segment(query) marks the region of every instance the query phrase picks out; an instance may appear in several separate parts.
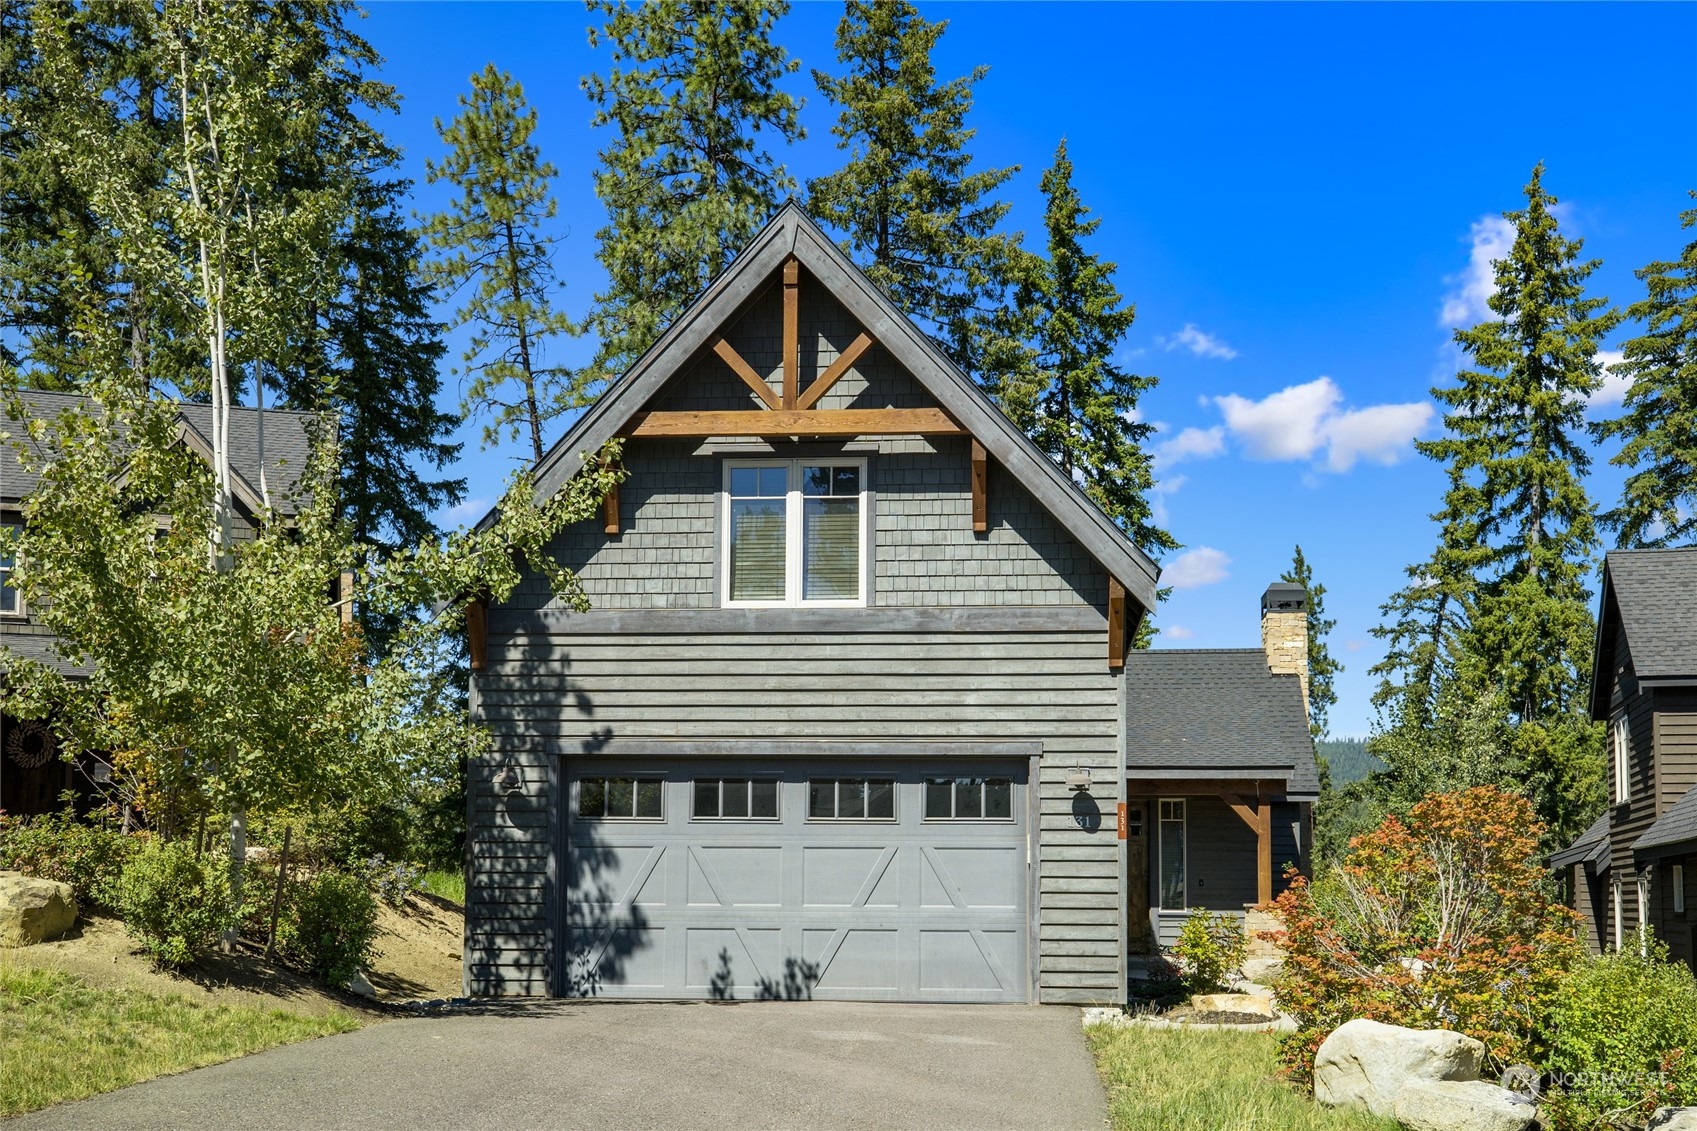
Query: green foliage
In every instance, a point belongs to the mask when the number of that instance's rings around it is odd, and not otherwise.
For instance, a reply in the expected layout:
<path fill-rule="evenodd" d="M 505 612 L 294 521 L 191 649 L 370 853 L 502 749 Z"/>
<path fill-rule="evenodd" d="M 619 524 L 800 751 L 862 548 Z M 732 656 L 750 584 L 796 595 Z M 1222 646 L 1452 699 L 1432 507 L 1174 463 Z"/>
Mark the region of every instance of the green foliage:
<path fill-rule="evenodd" d="M 466 883 L 463 869 L 434 869 L 426 870 L 420 878 L 420 888 L 425 892 L 452 903 L 463 906 L 466 900 Z"/>
<path fill-rule="evenodd" d="M 1622 416 L 1593 426 L 1599 437 L 1618 437 L 1625 442 L 1610 462 L 1630 470 L 1619 505 L 1603 516 L 1603 523 L 1619 531 L 1622 546 L 1668 546 L 1697 536 L 1697 240 L 1687 244 L 1678 262 L 1655 261 L 1635 273 L 1645 284 L 1647 297 L 1627 307 L 1628 316 L 1643 323 L 1643 332 L 1627 341 L 1614 371 L 1630 379 Z M 1697 207 L 1680 213 L 1682 228 L 1697 228 Z"/>
<path fill-rule="evenodd" d="M 1643 1125 L 1657 1107 L 1697 1104 L 1697 979 L 1687 965 L 1668 962 L 1666 946 L 1650 938 L 1635 938 L 1620 953 L 1588 958 L 1577 966 L 1550 1008 L 1548 1052 L 1540 1067 L 1553 1077 L 1553 1094 L 1542 1109 L 1556 1131 L 1584 1131 L 1589 1128 Z"/>
<path fill-rule="evenodd" d="M 240 910 L 233 907 L 227 861 L 214 855 L 197 858 L 190 844 L 152 839 L 125 864 L 118 886 L 118 902 L 125 928 L 161 967 L 178 968 L 193 964 L 212 950 L 238 920 Z"/>
<path fill-rule="evenodd" d="M 601 379 L 560 365 L 544 366 L 542 357 L 550 340 L 577 332 L 569 318 L 554 309 L 551 292 L 560 286 L 551 262 L 555 238 L 543 233 L 558 209 L 549 184 L 558 169 L 543 160 L 532 138 L 538 115 L 526 103 L 521 85 L 492 63 L 472 78 L 472 94 L 460 96 L 461 113 L 446 127 L 438 120 L 435 126 L 450 152 L 441 162 L 426 162 L 427 182 L 447 181 L 461 192 L 447 210 L 424 220 L 425 239 L 438 256 L 426 266 L 427 278 L 445 295 L 466 293 L 453 325 L 474 327 L 464 358 L 462 411 L 469 416 L 488 415 L 482 441 L 486 447 L 527 430 L 534 462 L 543 459 L 543 424 L 563 413 L 590 403 L 599 390 Z"/>
<path fill-rule="evenodd" d="M 365 877 L 334 869 L 321 869 L 309 878 L 291 886 L 286 893 L 287 911 L 278 925 L 278 948 L 285 958 L 332 985 L 341 985 L 374 959 L 378 906 Z"/>
<path fill-rule="evenodd" d="M 1328 766 L 1332 787 L 1340 788 L 1364 779 L 1373 773 L 1387 768 L 1383 761 L 1369 752 L 1367 739 L 1354 737 L 1342 738 L 1322 738 L 1316 742 L 1316 751 Z"/>
<path fill-rule="evenodd" d="M 799 66 L 771 38 L 773 26 L 788 10 L 787 0 L 704 0 L 654 0 L 634 6 L 612 0 L 586 0 L 603 22 L 589 31 L 590 46 L 609 48 L 611 66 L 605 75 L 586 76 L 582 84 L 595 109 L 593 124 L 615 128 L 595 173 L 596 193 L 607 209 L 608 223 L 598 231 L 598 257 L 609 277 L 608 289 L 597 295 L 589 323 L 602 342 L 593 369 L 606 376 L 626 369 L 728 264 L 796 185 L 761 141 L 761 134 L 787 145 L 804 137 L 796 100 L 777 85 Z"/>
<path fill-rule="evenodd" d="M 1387 643 L 1387 658 L 1371 670 L 1382 678 L 1374 698 L 1405 745 L 1419 745 L 1451 683 L 1463 697 L 1501 694 L 1507 723 L 1505 750 L 1554 841 L 1570 838 L 1592 819 L 1601 800 L 1601 731 L 1588 720 L 1587 699 L 1595 631 L 1586 584 L 1599 543 L 1584 480 L 1591 461 L 1584 439 L 1586 399 L 1601 383 L 1597 349 L 1620 319 L 1603 298 L 1587 297 L 1584 284 L 1599 262 L 1579 259 L 1583 242 L 1562 237 L 1551 208 L 1557 201 L 1543 189 L 1541 164 L 1525 189 L 1526 208 L 1505 214 L 1517 233 L 1508 255 L 1496 262 L 1490 320 L 1455 333 L 1455 341 L 1476 365 L 1432 393 L 1446 408 L 1444 437 L 1416 443 L 1419 451 L 1445 467 L 1447 476 L 1438 547 L 1429 561 L 1408 567 L 1409 584 L 1382 607 L 1388 621 L 1374 632 Z"/>
<path fill-rule="evenodd" d="M 990 316 L 1001 307 L 1018 244 L 996 230 L 1010 206 L 993 195 L 1019 167 L 973 171 L 965 148 L 975 133 L 964 124 L 972 105 L 972 88 L 989 70 L 981 65 L 967 75 L 939 83 L 930 57 L 948 24 L 926 21 L 912 3 L 850 1 L 836 32 L 836 49 L 842 75 L 813 71 L 813 79 L 828 102 L 839 109 L 833 133 L 849 158 L 840 170 L 809 182 L 807 208 L 817 220 L 842 234 L 842 247 L 899 308 L 919 321 L 963 370 L 976 375 Z"/>
<path fill-rule="evenodd" d="M 1181 965 L 1187 988 L 1195 994 L 1215 993 L 1225 989 L 1231 974 L 1243 965 L 1246 955 L 1247 943 L 1242 922 L 1227 914 L 1210 912 L 1202 907 L 1192 908 L 1185 920 L 1173 950 Z"/>
<path fill-rule="evenodd" d="M 1179 544 L 1154 523 L 1147 495 L 1154 487 L 1150 458 L 1143 446 L 1154 427 L 1135 418 L 1137 401 L 1157 380 L 1125 372 L 1113 360 L 1136 312 L 1123 302 L 1111 279 L 1116 267 L 1086 251 L 1083 242 L 1101 223 L 1090 218 L 1072 184 L 1072 166 L 1063 140 L 1041 182 L 1046 201 L 1047 259 L 1021 254 L 1013 305 L 997 323 L 998 334 L 986 355 L 986 379 L 1002 410 L 1146 552 L 1156 555 Z"/>
<path fill-rule="evenodd" d="M 136 841 L 109 823 L 79 820 L 74 813 L 68 811 L 36 817 L 8 817 L 0 813 L 0 869 L 70 884 L 81 909 L 94 905 L 114 910 L 118 904 L 119 879 L 126 863 L 136 848 Z"/>
<path fill-rule="evenodd" d="M 1307 596 L 1307 628 L 1308 694 L 1311 732 L 1317 741 L 1326 734 L 1328 710 L 1337 702 L 1334 679 L 1343 666 L 1332 657 L 1326 642 L 1327 637 L 1336 625 L 1335 619 L 1326 618 L 1324 604 L 1325 586 L 1314 581 L 1312 569 L 1300 545 L 1296 545 L 1291 569 L 1281 575 L 1281 580 L 1302 586 Z"/>
<path fill-rule="evenodd" d="M 1294 1080 L 1308 1086 L 1318 1046 L 1335 1027 L 1357 1016 L 1415 1028 L 1449 1028 L 1482 1040 L 1492 1066 L 1534 1061 L 1563 978 L 1580 956 L 1575 917 L 1554 895 L 1538 844 L 1542 832 L 1525 798 L 1488 785 L 1456 793 L 1434 795 L 1351 842 L 1346 858 L 1311 883 L 1298 875 L 1273 906 L 1283 929 L 1270 935 L 1286 954 L 1279 986 L 1281 1005 L 1301 1026 L 1281 1047 L 1286 1072 Z"/>

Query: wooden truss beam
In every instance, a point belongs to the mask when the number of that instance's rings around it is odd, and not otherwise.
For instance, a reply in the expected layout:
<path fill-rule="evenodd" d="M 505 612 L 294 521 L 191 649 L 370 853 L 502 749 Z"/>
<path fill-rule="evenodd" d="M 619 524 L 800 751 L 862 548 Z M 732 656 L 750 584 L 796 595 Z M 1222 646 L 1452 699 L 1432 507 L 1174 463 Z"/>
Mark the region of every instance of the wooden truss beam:
<path fill-rule="evenodd" d="M 1117 579 L 1110 577 L 1108 587 L 1107 644 L 1108 666 L 1111 670 L 1124 668 L 1126 635 L 1126 589 Z"/>
<path fill-rule="evenodd" d="M 965 431 L 941 408 L 912 408 L 908 409 L 871 409 L 739 411 L 658 411 L 633 414 L 622 435 L 641 438 L 774 437 L 843 437 L 897 435 L 960 435 Z"/>
<path fill-rule="evenodd" d="M 776 409 L 781 407 L 779 399 L 774 395 L 768 382 L 756 372 L 725 338 L 721 337 L 713 344 L 713 352 L 753 391 L 758 395 L 767 408 Z"/>
<path fill-rule="evenodd" d="M 972 528 L 975 533 L 986 533 L 988 529 L 987 498 L 987 453 L 981 442 L 974 438 L 971 443 Z"/>
<path fill-rule="evenodd" d="M 809 386 L 798 399 L 795 407 L 803 410 L 812 408 L 859 359 L 874 343 L 869 335 L 862 332 L 850 344 Z"/>
<path fill-rule="evenodd" d="M 783 385 L 782 406 L 786 409 L 797 408 L 799 377 L 799 261 L 793 255 L 785 260 L 783 267 Z"/>

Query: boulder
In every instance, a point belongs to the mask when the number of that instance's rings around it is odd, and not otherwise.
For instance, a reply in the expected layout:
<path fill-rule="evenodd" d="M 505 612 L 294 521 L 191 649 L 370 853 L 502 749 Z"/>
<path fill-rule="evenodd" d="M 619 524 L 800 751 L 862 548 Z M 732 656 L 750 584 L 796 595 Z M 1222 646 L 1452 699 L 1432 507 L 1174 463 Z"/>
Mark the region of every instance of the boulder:
<path fill-rule="evenodd" d="M 1408 1131 L 1529 1131 L 1536 1123 L 1536 1108 L 1517 1095 L 1489 1082 L 1448 1080 L 1428 1081 L 1422 1080 L 1409 1083 L 1397 1094 L 1393 1110 L 1394 1118 Z"/>
<path fill-rule="evenodd" d="M 1200 1013 L 1237 1013 L 1261 1016 L 1271 1020 L 1279 1015 L 1271 997 L 1240 993 L 1196 994 L 1191 1001 L 1191 1008 Z"/>
<path fill-rule="evenodd" d="M 1241 971 L 1243 977 L 1246 981 L 1261 985 L 1269 985 L 1276 981 L 1283 968 L 1283 959 L 1275 957 L 1249 958 L 1243 963 Z"/>
<path fill-rule="evenodd" d="M 1677 1108 L 1658 1108 L 1647 1125 L 1646 1131 L 1697 1131 L 1697 1107 L 1686 1106 Z"/>
<path fill-rule="evenodd" d="M 1314 1080 L 1316 1101 L 1327 1107 L 1361 1107 L 1380 1117 L 1392 1117 L 1397 1095 L 1412 1082 L 1477 1081 L 1485 1049 L 1483 1043 L 1461 1034 L 1443 1030 L 1415 1030 L 1357 1018 L 1339 1027 L 1322 1042 L 1316 1057 Z"/>
<path fill-rule="evenodd" d="M 74 925 L 78 913 L 71 885 L 10 872 L 0 872 L 0 946 L 17 947 L 31 945 L 59 938 Z"/>
<path fill-rule="evenodd" d="M 347 983 L 347 989 L 356 995 L 371 998 L 377 998 L 377 992 L 363 972 L 356 971 Z"/>

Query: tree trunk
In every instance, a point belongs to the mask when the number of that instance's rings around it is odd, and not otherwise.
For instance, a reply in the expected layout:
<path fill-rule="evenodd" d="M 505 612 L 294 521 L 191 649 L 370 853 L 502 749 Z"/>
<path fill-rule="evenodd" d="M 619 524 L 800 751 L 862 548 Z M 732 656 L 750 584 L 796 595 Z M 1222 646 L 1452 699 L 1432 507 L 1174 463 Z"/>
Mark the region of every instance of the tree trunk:
<path fill-rule="evenodd" d="M 237 910 L 238 916 L 242 900 L 242 887 L 246 850 L 246 828 L 247 816 L 245 807 L 237 806 L 232 808 L 230 816 L 230 870 L 231 906 Z M 233 925 L 223 938 L 227 949 L 233 950 L 237 945 L 240 925 Z"/>

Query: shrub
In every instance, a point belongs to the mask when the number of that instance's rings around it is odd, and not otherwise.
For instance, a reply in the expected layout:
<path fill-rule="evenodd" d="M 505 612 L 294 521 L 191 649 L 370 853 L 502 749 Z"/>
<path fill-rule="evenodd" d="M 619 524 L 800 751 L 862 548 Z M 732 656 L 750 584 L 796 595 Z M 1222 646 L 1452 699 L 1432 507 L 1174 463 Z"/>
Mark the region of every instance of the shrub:
<path fill-rule="evenodd" d="M 1314 1053 L 1328 1032 L 1349 1019 L 1363 1017 L 1414 1028 L 1452 1028 L 1483 1041 L 1494 1067 L 1535 1061 L 1544 1021 L 1562 977 L 1580 958 L 1574 915 L 1555 899 L 1537 847 L 1542 831 L 1526 799 L 1488 785 L 1456 793 L 1432 795 L 1412 808 L 1405 820 L 1390 816 L 1378 829 L 1353 839 L 1344 861 L 1312 885 L 1297 876 L 1274 908 L 1285 929 L 1268 935 L 1287 952 L 1280 984 L 1281 1003 L 1300 1026 L 1280 1047 L 1287 1076 L 1310 1085 Z"/>
<path fill-rule="evenodd" d="M 33 818 L 0 818 L 0 870 L 11 870 L 72 885 L 79 904 L 117 909 L 117 883 L 136 842 L 111 824 L 83 822 L 67 811 Z"/>
<path fill-rule="evenodd" d="M 1697 1103 L 1697 979 L 1686 965 L 1669 963 L 1664 944 L 1641 938 L 1620 953 L 1584 960 L 1567 980 L 1550 1011 L 1548 1027 L 1549 1052 L 1543 1066 L 1551 1078 L 1551 1094 L 1543 1110 L 1555 1131 L 1644 1124 L 1658 1107 Z"/>
<path fill-rule="evenodd" d="M 1191 993 L 1214 993 L 1226 988 L 1228 975 L 1242 965 L 1246 955 L 1246 941 L 1242 924 L 1230 915 L 1209 912 L 1203 908 L 1194 908 L 1186 919 L 1173 950 L 1182 965 L 1185 983 Z"/>
<path fill-rule="evenodd" d="M 238 911 L 232 904 L 227 859 L 211 855 L 197 860 L 188 843 L 150 841 L 129 859 L 118 885 L 120 911 L 127 930 L 160 965 L 173 968 L 189 965 L 211 951 L 237 921 Z"/>
<path fill-rule="evenodd" d="M 288 909 L 278 927 L 278 944 L 285 958 L 334 986 L 344 983 L 377 955 L 372 944 L 376 934 L 377 903 L 362 877 L 326 868 L 294 886 L 288 894 Z"/>
<path fill-rule="evenodd" d="M 365 870 L 370 885 L 379 898 L 393 907 L 402 907 L 408 896 L 420 888 L 423 871 L 420 867 L 402 862 L 388 862 L 381 853 L 367 861 Z"/>

